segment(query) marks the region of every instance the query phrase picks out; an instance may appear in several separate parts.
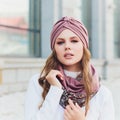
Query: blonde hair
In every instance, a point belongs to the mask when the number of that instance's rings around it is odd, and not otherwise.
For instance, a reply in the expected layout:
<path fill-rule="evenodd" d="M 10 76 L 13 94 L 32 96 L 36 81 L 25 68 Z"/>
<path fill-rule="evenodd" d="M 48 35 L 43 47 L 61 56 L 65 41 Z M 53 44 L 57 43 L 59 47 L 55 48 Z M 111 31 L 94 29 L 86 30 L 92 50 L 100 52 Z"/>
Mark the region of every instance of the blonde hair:
<path fill-rule="evenodd" d="M 89 108 L 89 103 L 91 91 L 91 84 L 92 76 L 90 75 L 89 64 L 90 58 L 91 56 L 89 50 L 87 48 L 83 47 L 83 56 L 81 62 L 80 60 L 81 68 L 81 69 L 83 77 L 85 88 L 86 94 L 87 94 L 86 98 L 85 107 L 85 113 L 86 115 Z M 54 50 L 53 50 L 52 54 L 49 56 L 43 69 L 40 76 L 39 81 L 40 85 L 43 87 L 43 91 L 42 96 L 44 100 L 49 90 L 50 86 L 51 85 L 47 82 L 46 78 L 47 74 L 52 70 L 50 69 L 57 69 L 57 66 L 61 64 L 62 65 L 58 60 L 56 56 L 56 54 Z"/>

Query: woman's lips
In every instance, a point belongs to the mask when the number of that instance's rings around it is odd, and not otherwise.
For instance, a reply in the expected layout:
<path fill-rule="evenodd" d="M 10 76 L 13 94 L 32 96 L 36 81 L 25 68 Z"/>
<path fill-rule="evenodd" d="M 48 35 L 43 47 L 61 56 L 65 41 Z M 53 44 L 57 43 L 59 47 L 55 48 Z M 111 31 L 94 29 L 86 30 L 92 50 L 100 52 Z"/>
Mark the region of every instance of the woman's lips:
<path fill-rule="evenodd" d="M 66 59 L 71 59 L 73 56 L 73 54 L 71 53 L 65 53 L 64 56 Z"/>

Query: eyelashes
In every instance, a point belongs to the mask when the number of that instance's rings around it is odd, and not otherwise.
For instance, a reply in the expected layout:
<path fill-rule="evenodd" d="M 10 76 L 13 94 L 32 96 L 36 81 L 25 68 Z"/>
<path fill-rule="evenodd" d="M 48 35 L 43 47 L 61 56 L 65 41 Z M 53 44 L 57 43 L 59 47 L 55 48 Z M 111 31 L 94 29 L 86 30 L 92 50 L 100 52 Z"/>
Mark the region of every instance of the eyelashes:
<path fill-rule="evenodd" d="M 77 40 L 72 40 L 71 42 L 75 43 L 79 41 Z"/>
<path fill-rule="evenodd" d="M 64 43 L 63 41 L 56 42 L 58 43 L 56 44 L 60 45 Z"/>
<path fill-rule="evenodd" d="M 60 45 L 64 44 L 66 42 L 64 41 L 58 41 L 57 44 Z M 72 40 L 69 42 L 74 43 L 80 42 L 77 40 Z"/>

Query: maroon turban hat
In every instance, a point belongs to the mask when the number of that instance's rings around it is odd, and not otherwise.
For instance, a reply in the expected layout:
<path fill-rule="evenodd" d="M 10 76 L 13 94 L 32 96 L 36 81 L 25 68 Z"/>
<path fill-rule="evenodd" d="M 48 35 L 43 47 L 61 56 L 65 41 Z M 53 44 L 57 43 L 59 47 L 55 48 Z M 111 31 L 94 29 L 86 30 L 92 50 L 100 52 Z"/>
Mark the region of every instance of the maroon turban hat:
<path fill-rule="evenodd" d="M 79 22 L 81 21 L 76 20 L 73 18 L 66 17 L 62 17 L 59 21 L 57 21 L 53 27 L 53 31 L 52 29 L 50 40 L 51 40 L 51 49 L 55 48 L 54 47 L 55 41 L 59 35 L 63 30 L 68 29 L 75 33 L 80 39 L 82 42 L 84 46 L 84 47 L 88 48 L 88 34 L 87 30 L 83 24 L 84 23 Z"/>

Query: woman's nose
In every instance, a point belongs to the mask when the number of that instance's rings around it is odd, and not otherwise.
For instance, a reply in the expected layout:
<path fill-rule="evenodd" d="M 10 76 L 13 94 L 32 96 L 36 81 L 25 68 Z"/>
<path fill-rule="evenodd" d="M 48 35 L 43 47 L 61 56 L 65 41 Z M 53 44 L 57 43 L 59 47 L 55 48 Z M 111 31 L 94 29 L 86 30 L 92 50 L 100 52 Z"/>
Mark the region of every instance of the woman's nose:
<path fill-rule="evenodd" d="M 71 43 L 65 43 L 65 50 L 67 50 L 71 49 L 70 44 Z"/>

